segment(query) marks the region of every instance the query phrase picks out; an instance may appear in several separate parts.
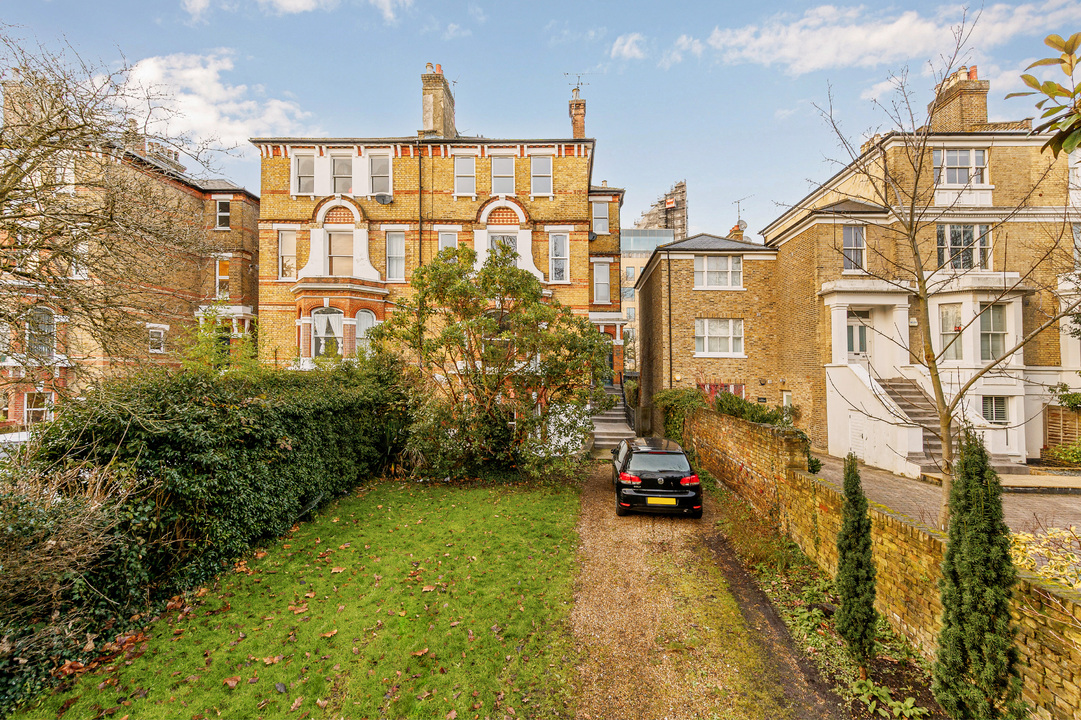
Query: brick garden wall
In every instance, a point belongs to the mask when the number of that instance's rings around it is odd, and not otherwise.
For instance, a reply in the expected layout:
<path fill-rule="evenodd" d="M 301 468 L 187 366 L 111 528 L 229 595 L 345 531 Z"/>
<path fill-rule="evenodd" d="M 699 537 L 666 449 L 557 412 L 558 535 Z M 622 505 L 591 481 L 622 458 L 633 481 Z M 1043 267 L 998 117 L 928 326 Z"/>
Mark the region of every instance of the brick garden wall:
<path fill-rule="evenodd" d="M 837 568 L 836 535 L 841 525 L 843 494 L 805 471 L 804 441 L 796 431 L 754 424 L 710 411 L 701 411 L 688 421 L 686 442 L 695 449 L 704 468 L 750 502 L 762 514 L 777 517 L 780 528 L 824 570 L 834 576 Z M 1029 573 L 1021 572 L 1011 612 L 1019 628 L 1016 646 L 1020 649 L 1025 699 L 1034 707 L 1037 718 L 1063 720 L 1081 716 L 1081 593 L 1048 582 Z M 938 587 L 946 537 L 874 503 L 870 508 L 877 579 L 876 606 L 895 630 L 910 639 L 923 656 L 933 660 L 942 611 Z"/>

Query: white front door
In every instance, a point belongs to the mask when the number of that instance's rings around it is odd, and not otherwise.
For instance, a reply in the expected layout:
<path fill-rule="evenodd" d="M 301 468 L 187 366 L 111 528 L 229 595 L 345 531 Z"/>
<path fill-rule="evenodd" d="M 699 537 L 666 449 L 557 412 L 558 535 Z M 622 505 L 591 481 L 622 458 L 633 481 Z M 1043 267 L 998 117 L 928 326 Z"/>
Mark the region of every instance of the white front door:
<path fill-rule="evenodd" d="M 870 311 L 864 310 L 849 310 L 847 324 L 847 340 L 848 362 L 852 364 L 859 364 L 867 367 L 869 362 L 870 332 Z"/>

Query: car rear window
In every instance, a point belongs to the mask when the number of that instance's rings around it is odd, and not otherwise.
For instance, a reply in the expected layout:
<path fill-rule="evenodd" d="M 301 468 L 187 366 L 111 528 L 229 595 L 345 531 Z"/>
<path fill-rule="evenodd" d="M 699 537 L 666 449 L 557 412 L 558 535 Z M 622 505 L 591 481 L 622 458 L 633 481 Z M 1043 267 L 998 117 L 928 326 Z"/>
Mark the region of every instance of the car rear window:
<path fill-rule="evenodd" d="M 628 472 L 690 472 L 690 467 L 686 456 L 681 453 L 636 453 L 631 456 L 628 468 Z"/>

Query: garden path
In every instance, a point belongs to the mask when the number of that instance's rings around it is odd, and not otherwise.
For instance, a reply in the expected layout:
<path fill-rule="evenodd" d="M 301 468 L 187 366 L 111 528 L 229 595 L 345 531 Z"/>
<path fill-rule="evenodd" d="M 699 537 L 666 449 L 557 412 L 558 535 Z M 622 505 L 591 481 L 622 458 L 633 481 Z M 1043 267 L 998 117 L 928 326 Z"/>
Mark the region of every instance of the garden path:
<path fill-rule="evenodd" d="M 704 520 L 650 515 L 615 516 L 610 464 L 603 463 L 590 475 L 583 491 L 579 524 L 581 573 L 577 582 L 571 625 L 580 659 L 576 684 L 578 718 L 605 720 L 708 718 L 830 719 L 842 717 L 836 699 L 796 653 L 782 622 L 743 569 L 711 521 L 712 498 L 706 497 Z"/>

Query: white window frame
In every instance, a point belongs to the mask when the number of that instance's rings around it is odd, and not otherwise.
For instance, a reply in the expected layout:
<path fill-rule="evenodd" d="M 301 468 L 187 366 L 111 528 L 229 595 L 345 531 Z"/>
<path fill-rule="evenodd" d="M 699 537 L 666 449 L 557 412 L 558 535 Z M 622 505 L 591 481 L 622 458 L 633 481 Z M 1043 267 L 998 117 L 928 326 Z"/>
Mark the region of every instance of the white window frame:
<path fill-rule="evenodd" d="M 743 290 L 743 284 L 742 255 L 694 255 L 694 290 Z M 724 267 L 720 267 L 722 259 Z"/>
<path fill-rule="evenodd" d="M 598 235 L 605 235 L 609 234 L 609 202 L 597 202 L 595 201 L 591 203 L 592 221 L 593 232 Z"/>
<path fill-rule="evenodd" d="M 297 278 L 297 230 L 278 230 L 278 278 L 293 280 Z M 286 254 L 283 250 L 283 239 L 291 235 L 292 247 L 292 254 Z M 285 259 L 292 257 L 292 267 L 291 274 L 286 274 L 286 268 Z"/>
<path fill-rule="evenodd" d="M 963 361 L 963 350 L 962 331 L 963 323 L 961 316 L 963 307 L 962 303 L 944 303 L 939 305 L 939 312 L 941 361 Z M 951 326 L 947 324 L 946 312 L 948 308 L 952 312 L 956 311 L 955 324 Z"/>
<path fill-rule="evenodd" d="M 352 155 L 338 153 L 330 155 L 330 187 L 334 195 L 348 195 L 352 196 L 355 192 L 353 174 L 353 165 L 354 159 Z M 339 161 L 344 161 L 348 163 L 348 171 L 345 175 L 337 174 L 335 164 Z M 346 180 L 348 189 L 344 190 L 338 190 L 338 183 L 339 179 Z"/>
<path fill-rule="evenodd" d="M 229 230 L 231 219 L 231 201 L 219 199 L 215 201 L 216 217 L 215 230 Z M 224 213 L 222 209 L 224 205 Z"/>
<path fill-rule="evenodd" d="M 344 312 L 338 308 L 322 307 L 311 310 L 311 353 L 313 358 L 326 356 L 324 352 L 318 352 L 317 347 L 325 352 L 326 344 L 326 338 L 332 337 L 336 340 L 338 352 L 336 357 L 344 357 Z M 316 320 L 317 316 L 337 315 L 341 320 L 340 324 L 342 328 L 339 334 L 326 335 L 317 333 L 319 326 Z M 323 341 L 320 348 L 319 340 Z"/>
<path fill-rule="evenodd" d="M 214 297 L 218 299 L 228 299 L 230 296 L 230 273 L 232 258 L 229 256 L 217 256 L 214 260 L 214 275 L 215 273 Z M 226 263 L 226 275 L 221 274 L 221 266 L 222 262 Z"/>
<path fill-rule="evenodd" d="M 55 312 L 46 306 L 36 306 L 29 309 L 27 316 L 25 341 L 28 352 L 33 355 L 48 359 L 52 358 L 56 355 L 57 337 L 57 317 Z M 41 331 L 34 331 L 34 317 L 35 313 L 48 313 L 48 325 L 42 327 Z M 48 348 L 39 352 L 39 348 L 44 348 L 41 340 L 37 340 L 36 335 L 48 339 Z"/>
<path fill-rule="evenodd" d="M 549 270 L 548 279 L 549 283 L 570 283 L 570 265 L 569 258 L 570 254 L 569 241 L 569 234 L 564 232 L 553 232 L 549 234 Z M 557 254 L 557 245 L 556 238 L 561 238 L 563 245 L 563 255 Z M 562 264 L 563 275 L 563 279 L 556 279 L 556 269 L 558 264 Z"/>
<path fill-rule="evenodd" d="M 989 184 L 987 158 L 988 150 L 981 148 L 934 148 L 933 153 L 933 178 L 936 186 L 961 188 L 961 187 L 984 186 Z"/>
<path fill-rule="evenodd" d="M 635 321 L 635 313 L 636 309 L 634 306 L 630 306 L 625 309 L 625 319 L 629 322 Z"/>
<path fill-rule="evenodd" d="M 294 170 L 294 195 L 315 196 L 315 165 L 316 165 L 314 153 L 301 153 L 294 156 L 293 168 Z M 301 175 L 301 163 L 304 161 L 311 161 L 311 172 Z M 310 178 L 311 185 L 310 190 L 303 190 L 302 185 L 302 179 Z"/>
<path fill-rule="evenodd" d="M 790 390 L 781 390 L 781 403 L 782 407 L 789 407 L 789 408 L 793 406 L 793 392 Z"/>
<path fill-rule="evenodd" d="M 468 197 L 474 200 L 476 199 L 476 157 L 473 155 L 456 155 L 453 157 L 454 167 L 454 197 Z M 471 187 L 464 187 L 466 179 Z"/>
<path fill-rule="evenodd" d="M 530 156 L 530 194 L 531 198 L 538 197 L 546 197 L 550 198 L 554 197 L 554 168 L 553 155 L 543 154 L 539 154 Z M 538 192 L 537 183 L 539 179 L 547 178 L 548 192 Z M 538 172 L 538 159 L 547 163 L 547 172 Z"/>
<path fill-rule="evenodd" d="M 356 250 L 355 246 L 356 238 L 353 232 L 349 230 L 341 231 L 330 230 L 326 232 L 326 242 L 327 254 L 326 275 L 329 277 L 353 277 L 353 258 Z M 349 239 L 349 254 L 333 254 L 334 248 L 334 236 L 342 236 Z M 333 272 L 334 260 L 338 258 L 346 258 L 345 265 L 347 272 L 343 273 L 337 273 Z"/>
<path fill-rule="evenodd" d="M 168 325 L 147 324 L 148 336 L 148 351 L 153 354 L 164 354 L 166 351 L 165 347 L 166 343 L 166 334 L 168 329 Z"/>
<path fill-rule="evenodd" d="M 512 155 L 491 155 L 491 173 L 492 195 L 515 195 L 516 191 L 515 162 L 516 158 Z M 510 169 L 509 173 L 497 173 L 496 170 L 498 161 L 508 160 L 510 164 Z M 503 187 L 497 187 L 501 180 L 504 184 L 509 180 L 509 192 Z"/>
<path fill-rule="evenodd" d="M 694 331 L 695 347 L 694 357 L 745 357 L 744 330 L 743 318 L 696 318 Z M 718 344 L 723 340 L 727 341 L 728 350 L 709 350 L 710 340 L 715 338 L 718 340 Z M 726 325 L 716 324 L 722 322 Z"/>
<path fill-rule="evenodd" d="M 369 331 L 380 324 L 374 312 L 367 309 L 360 309 L 355 316 L 355 340 L 357 351 L 362 347 L 367 349 L 370 345 L 370 341 L 367 336 Z M 371 322 L 370 325 L 362 326 L 361 317 L 370 318 Z"/>
<path fill-rule="evenodd" d="M 635 280 L 636 270 L 635 266 L 628 266 L 625 270 L 626 279 L 631 281 Z"/>
<path fill-rule="evenodd" d="M 368 156 L 369 184 L 371 197 L 382 193 L 375 188 L 376 178 L 387 177 L 387 189 L 385 194 L 393 195 L 393 163 L 390 153 L 370 152 Z M 387 175 L 382 174 L 376 175 L 374 169 L 374 162 L 379 159 L 385 159 L 387 162 Z"/>
<path fill-rule="evenodd" d="M 865 227 L 861 225 L 844 225 L 842 229 L 842 243 L 843 271 L 865 272 L 866 253 Z"/>
<path fill-rule="evenodd" d="M 438 251 L 441 252 L 446 249 L 451 248 L 457 249 L 458 245 L 458 233 L 455 231 L 438 231 Z"/>
<path fill-rule="evenodd" d="M 405 231 L 386 231 L 386 282 L 404 282 L 406 269 L 405 242 Z M 391 260 L 400 261 L 400 274 L 391 274 L 392 265 Z M 401 252 L 392 255 L 391 251 L 392 247 L 392 241 L 396 244 L 400 241 Z"/>
<path fill-rule="evenodd" d="M 37 390 L 29 390 L 24 393 L 23 401 L 23 425 L 29 425 L 34 423 L 47 421 L 51 419 L 54 402 L 53 394 L 51 391 Z M 45 399 L 45 404 L 41 407 L 31 407 L 28 398 L 33 395 L 42 395 Z M 40 419 L 32 420 L 29 418 L 31 411 L 41 413 Z"/>
<path fill-rule="evenodd" d="M 991 234 L 991 226 L 987 224 L 959 223 L 939 223 L 936 227 L 936 261 L 939 269 L 964 271 L 979 270 L 992 270 L 993 240 Z M 966 228 L 971 228 L 972 240 L 966 244 L 964 234 Z M 960 243 L 955 244 L 955 228 L 960 232 Z M 966 254 L 968 259 L 966 264 Z"/>
<path fill-rule="evenodd" d="M 981 361 L 986 362 L 997 360 L 1005 354 L 1007 346 L 1008 317 L 1008 306 L 1003 303 L 981 303 L 979 320 L 980 328 L 980 353 Z M 996 339 L 1000 344 L 999 353 L 995 354 L 995 343 Z M 1001 323 L 996 323 L 996 315 L 1000 316 Z"/>
<path fill-rule="evenodd" d="M 986 395 L 981 397 L 982 413 L 983 418 L 988 422 L 995 425 L 1009 425 L 1009 396 L 992 396 Z"/>
<path fill-rule="evenodd" d="M 610 263 L 592 263 L 593 269 L 593 304 L 598 305 L 608 305 L 612 304 L 611 292 Z M 601 288 L 603 288 L 603 295 L 601 289 Z"/>

